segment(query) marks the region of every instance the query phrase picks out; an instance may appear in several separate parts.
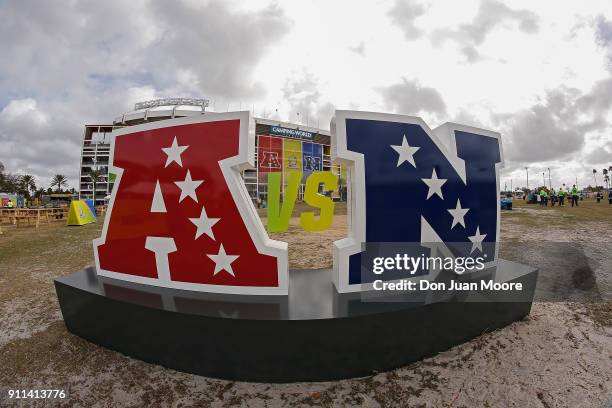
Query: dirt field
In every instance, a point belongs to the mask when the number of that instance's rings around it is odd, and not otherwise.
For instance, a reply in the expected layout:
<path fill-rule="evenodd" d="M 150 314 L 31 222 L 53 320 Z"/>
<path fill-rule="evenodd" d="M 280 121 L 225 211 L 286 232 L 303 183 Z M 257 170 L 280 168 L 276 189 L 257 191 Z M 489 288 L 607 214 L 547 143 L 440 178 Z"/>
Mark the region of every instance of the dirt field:
<path fill-rule="evenodd" d="M 62 321 L 52 282 L 54 277 L 68 274 L 93 262 L 91 239 L 99 235 L 100 225 L 67 228 L 59 225 L 39 228 L 8 229 L 0 238 L 0 405 L 9 405 L 5 398 L 7 388 L 64 388 L 68 394 L 66 401 L 41 406 L 107 407 L 208 406 L 341 406 L 354 405 L 377 406 L 477 407 L 611 407 L 612 401 L 612 206 L 585 201 L 579 208 L 540 208 L 515 201 L 515 210 L 502 214 L 502 257 L 536 265 L 540 268 L 542 279 L 537 302 L 528 318 L 407 367 L 368 377 L 327 383 L 265 384 L 231 382 L 189 375 L 142 362 L 96 346 L 68 333 Z M 295 217 L 290 230 L 273 238 L 289 241 L 291 268 L 315 268 L 331 266 L 331 242 L 346 235 L 346 215 L 337 215 L 332 229 L 318 234 L 303 234 Z"/>

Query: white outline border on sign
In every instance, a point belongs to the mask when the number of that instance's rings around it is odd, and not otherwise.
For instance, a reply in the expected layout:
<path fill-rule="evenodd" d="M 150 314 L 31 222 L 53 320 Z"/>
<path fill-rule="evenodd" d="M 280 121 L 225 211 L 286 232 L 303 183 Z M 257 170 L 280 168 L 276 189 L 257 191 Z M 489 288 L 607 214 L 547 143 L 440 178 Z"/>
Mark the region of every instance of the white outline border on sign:
<path fill-rule="evenodd" d="M 465 162 L 457 156 L 455 131 L 467 132 L 494 138 L 499 140 L 500 162 L 495 164 L 496 180 L 496 240 L 500 243 L 500 221 L 501 211 L 499 201 L 500 191 L 499 172 L 504 166 L 504 158 L 501 137 L 497 132 L 455 123 L 447 122 L 432 130 L 421 117 L 394 114 L 360 111 L 336 110 L 330 124 L 332 152 L 332 159 L 334 163 L 342 164 L 347 167 L 347 189 L 348 237 L 335 241 L 333 251 L 333 282 L 338 292 L 343 293 L 373 290 L 372 284 L 349 284 L 349 256 L 362 252 L 362 243 L 366 242 L 365 219 L 366 214 L 365 185 L 365 167 L 363 154 L 348 150 L 346 138 L 346 120 L 351 119 L 372 120 L 420 125 L 444 155 L 462 180 L 466 182 Z M 485 263 L 485 267 L 495 266 L 498 258 L 499 245 L 495 245 L 494 260 Z M 421 235 L 421 242 L 436 242 L 433 238 L 428 236 L 425 241 Z"/>
<path fill-rule="evenodd" d="M 153 286 L 212 293 L 258 295 L 288 295 L 288 243 L 270 239 L 259 217 L 240 174 L 241 171 L 254 168 L 255 148 L 255 128 L 253 119 L 248 111 L 222 113 L 207 113 L 202 115 L 165 120 L 127 127 L 112 132 L 111 148 L 109 162 L 109 171 L 115 173 L 116 177 L 103 226 L 101 237 L 93 240 L 95 264 L 98 275 L 120 280 Z M 259 253 L 275 257 L 277 261 L 278 287 L 261 287 L 201 284 L 172 281 L 165 282 L 157 278 L 151 278 L 131 275 L 114 271 L 103 270 L 100 266 L 98 252 L 98 246 L 103 245 L 106 241 L 108 226 L 112 213 L 115 198 L 124 169 L 113 166 L 116 137 L 127 137 L 131 134 L 156 129 L 194 124 L 230 120 L 240 120 L 239 141 L 239 151 L 238 155 L 219 161 L 219 165 L 226 182 L 245 225 Z"/>

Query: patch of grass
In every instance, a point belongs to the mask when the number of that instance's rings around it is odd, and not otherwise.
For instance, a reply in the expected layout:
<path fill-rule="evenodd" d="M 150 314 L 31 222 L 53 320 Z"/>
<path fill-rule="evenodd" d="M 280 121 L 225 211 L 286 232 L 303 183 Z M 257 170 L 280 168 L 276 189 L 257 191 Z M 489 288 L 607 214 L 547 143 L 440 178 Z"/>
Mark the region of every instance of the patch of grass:
<path fill-rule="evenodd" d="M 42 226 L 36 229 L 32 227 L 26 228 L 8 228 L 0 238 L 0 303 L 13 299 L 40 298 L 40 291 L 49 292 L 53 291 L 52 277 L 68 274 L 73 272 L 93 263 L 92 240 L 100 235 L 101 221 L 97 224 L 69 227 L 58 223 Z"/>
<path fill-rule="evenodd" d="M 612 327 L 612 302 L 605 302 L 601 303 L 589 303 L 585 304 L 586 313 L 593 321 L 602 326 Z"/>
<path fill-rule="evenodd" d="M 50 225 L 44 225 L 37 229 L 33 227 L 19 228 L 7 228 L 4 234 L 0 236 L 0 271 L 15 265 L 23 265 L 26 260 L 30 263 L 42 263 L 55 266 L 61 266 L 72 269 L 84 266 L 93 261 L 92 245 L 91 241 L 100 235 L 102 226 L 102 219 L 96 224 L 90 224 L 82 226 L 66 226 L 62 223 L 54 223 Z M 81 252 L 86 248 L 88 252 Z"/>
<path fill-rule="evenodd" d="M 605 201 L 598 203 L 592 199 L 587 199 L 579 202 L 579 207 L 573 207 L 566 203 L 565 207 L 553 206 L 542 207 L 538 204 L 528 204 L 521 200 L 513 200 L 513 208 L 517 210 L 527 210 L 527 212 L 519 211 L 520 216 L 524 215 L 530 218 L 536 218 L 545 217 L 554 221 L 560 220 L 577 223 L 588 221 L 612 222 L 612 206 Z M 515 210 L 509 211 L 502 211 L 502 217 L 515 216 L 518 214 L 513 214 Z"/>

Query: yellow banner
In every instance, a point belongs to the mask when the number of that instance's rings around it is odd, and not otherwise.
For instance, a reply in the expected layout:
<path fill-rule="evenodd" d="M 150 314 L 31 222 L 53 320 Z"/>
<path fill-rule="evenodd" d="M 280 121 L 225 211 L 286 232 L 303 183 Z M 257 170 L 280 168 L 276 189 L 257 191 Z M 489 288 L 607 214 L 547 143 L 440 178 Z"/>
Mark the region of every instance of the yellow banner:
<path fill-rule="evenodd" d="M 298 140 L 284 139 L 283 142 L 283 171 L 286 173 L 290 171 L 302 171 L 302 142 Z"/>

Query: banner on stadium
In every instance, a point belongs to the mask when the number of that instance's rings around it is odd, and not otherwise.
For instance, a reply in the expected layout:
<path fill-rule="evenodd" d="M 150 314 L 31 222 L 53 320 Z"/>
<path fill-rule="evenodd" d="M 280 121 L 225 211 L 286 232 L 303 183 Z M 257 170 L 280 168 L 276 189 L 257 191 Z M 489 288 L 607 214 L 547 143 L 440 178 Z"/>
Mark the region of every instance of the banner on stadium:
<path fill-rule="evenodd" d="M 302 171 L 302 142 L 298 140 L 283 139 L 283 170 L 285 175 L 291 171 Z"/>
<path fill-rule="evenodd" d="M 282 170 L 283 151 L 283 144 L 281 138 L 266 136 L 263 135 L 258 137 L 258 169 L 260 173 L 279 172 Z"/>
<path fill-rule="evenodd" d="M 302 156 L 303 174 L 303 178 L 302 182 L 305 183 L 308 177 L 312 172 L 317 171 L 323 171 L 322 162 L 322 145 L 314 143 L 306 142 L 302 142 Z"/>

